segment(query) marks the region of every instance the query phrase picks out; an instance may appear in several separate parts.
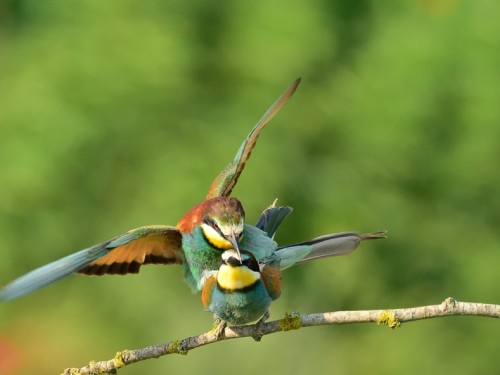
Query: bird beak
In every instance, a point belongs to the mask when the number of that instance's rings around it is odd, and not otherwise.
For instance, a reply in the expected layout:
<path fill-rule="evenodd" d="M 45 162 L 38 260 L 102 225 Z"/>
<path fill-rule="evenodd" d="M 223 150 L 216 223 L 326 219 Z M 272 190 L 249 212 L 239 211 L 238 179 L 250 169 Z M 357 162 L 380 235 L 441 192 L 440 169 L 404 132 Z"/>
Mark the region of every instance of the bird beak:
<path fill-rule="evenodd" d="M 242 263 L 240 250 L 239 249 L 237 235 L 236 237 L 233 233 L 228 239 L 231 244 L 232 244 L 233 248 L 237 254 L 238 258 L 239 262 L 240 260 L 240 264 Z"/>

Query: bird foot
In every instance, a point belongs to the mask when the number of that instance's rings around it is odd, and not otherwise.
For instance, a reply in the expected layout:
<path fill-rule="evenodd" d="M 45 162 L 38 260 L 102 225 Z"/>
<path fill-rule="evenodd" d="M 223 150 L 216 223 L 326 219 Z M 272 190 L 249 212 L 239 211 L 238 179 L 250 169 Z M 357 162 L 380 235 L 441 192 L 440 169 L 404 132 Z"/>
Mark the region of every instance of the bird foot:
<path fill-rule="evenodd" d="M 225 329 L 227 326 L 227 322 L 219 318 L 215 317 L 214 321 L 214 325 L 211 331 L 215 336 L 216 336 L 217 340 L 221 339 L 225 337 Z"/>
<path fill-rule="evenodd" d="M 270 315 L 268 311 L 266 311 L 266 312 L 259 320 L 254 326 L 254 330 L 252 334 L 253 339 L 258 342 L 261 341 L 263 334 L 264 336 L 266 322 Z"/>

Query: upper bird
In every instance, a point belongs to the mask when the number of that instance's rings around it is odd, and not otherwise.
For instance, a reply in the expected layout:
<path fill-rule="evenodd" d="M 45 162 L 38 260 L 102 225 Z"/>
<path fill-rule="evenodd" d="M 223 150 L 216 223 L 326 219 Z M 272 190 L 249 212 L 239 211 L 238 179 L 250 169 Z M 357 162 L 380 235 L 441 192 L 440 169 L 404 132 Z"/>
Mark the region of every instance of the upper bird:
<path fill-rule="evenodd" d="M 262 130 L 292 96 L 300 82 L 298 77 L 276 101 L 256 124 L 239 148 L 233 161 L 224 168 L 211 184 L 206 199 L 189 210 L 179 221 L 176 226 L 160 225 L 146 226 L 134 229 L 112 239 L 80 251 L 36 269 L 15 280 L 0 290 L 0 301 L 6 301 L 21 297 L 75 272 L 92 275 L 138 273 L 142 264 L 182 264 L 184 279 L 194 292 L 202 290 L 205 281 L 214 271 L 219 269 L 222 253 L 232 248 L 237 254 L 242 250 L 249 252 L 258 261 L 269 258 L 278 247 L 272 238 L 275 231 L 290 209 L 280 208 L 265 211 L 256 226 L 245 224 L 245 215 L 243 207 L 239 200 L 229 196 L 246 164 Z M 346 241 L 342 253 L 351 252 L 358 246 L 359 242 Z M 338 251 L 332 255 L 328 249 L 323 249 L 323 256 L 340 255 Z"/>

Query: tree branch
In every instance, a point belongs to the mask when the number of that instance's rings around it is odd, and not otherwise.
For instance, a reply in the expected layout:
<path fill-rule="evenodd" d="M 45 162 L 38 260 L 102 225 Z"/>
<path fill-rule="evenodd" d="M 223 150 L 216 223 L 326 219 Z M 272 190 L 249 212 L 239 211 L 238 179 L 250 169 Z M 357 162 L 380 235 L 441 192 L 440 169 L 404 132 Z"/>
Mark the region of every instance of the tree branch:
<path fill-rule="evenodd" d="M 278 332 L 298 329 L 304 327 L 339 324 L 368 323 L 382 324 L 394 329 L 400 326 L 404 322 L 447 316 L 458 315 L 482 316 L 496 318 L 500 318 L 500 305 L 465 302 L 460 302 L 450 297 L 440 304 L 417 307 L 386 310 L 344 311 L 331 312 L 311 314 L 287 313 L 283 319 L 251 325 L 230 327 L 226 327 L 222 335 L 217 335 L 215 329 L 205 333 L 180 340 L 176 340 L 163 344 L 151 346 L 135 350 L 125 350 L 117 353 L 113 359 L 97 362 L 92 361 L 88 365 L 81 368 L 69 368 L 64 370 L 64 374 L 95 374 L 99 373 L 116 374 L 117 369 L 137 362 L 170 354 L 187 354 L 190 350 L 219 341 L 245 337 L 251 337 L 258 341 L 262 336 Z"/>

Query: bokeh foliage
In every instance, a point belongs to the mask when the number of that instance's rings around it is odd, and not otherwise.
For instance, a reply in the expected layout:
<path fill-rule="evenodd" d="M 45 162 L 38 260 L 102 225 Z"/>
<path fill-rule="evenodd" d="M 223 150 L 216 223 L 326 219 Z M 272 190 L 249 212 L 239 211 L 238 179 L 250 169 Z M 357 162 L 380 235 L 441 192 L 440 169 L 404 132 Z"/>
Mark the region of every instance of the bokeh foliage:
<path fill-rule="evenodd" d="M 275 198 L 296 209 L 279 232 L 278 241 L 285 244 L 340 230 L 390 230 L 389 240 L 367 244 L 350 257 L 322 261 L 285 271 L 283 296 L 272 306 L 271 317 L 278 317 L 288 309 L 302 312 L 399 307 L 438 303 L 450 295 L 458 299 L 499 303 L 500 224 L 500 32 L 499 3 L 464 0 L 387 2 L 335 0 L 291 1 L 115 1 L 5 0 L 0 3 L 0 285 L 33 268 L 137 226 L 156 223 L 175 224 L 185 211 L 203 198 L 213 177 L 232 157 L 254 122 L 297 75 L 304 79 L 295 96 L 264 133 L 233 194 L 243 200 L 250 223 Z M 143 269 L 139 276 L 91 278 L 73 277 L 18 301 L 0 306 L 0 371 L 4 374 L 56 373 L 66 367 L 111 357 L 116 350 L 146 346 L 199 333 L 211 327 L 211 317 L 181 281 L 180 269 L 150 266 Z M 243 339 L 197 349 L 186 357 L 174 356 L 130 366 L 120 374 L 218 372 L 228 368 L 247 375 L 274 369 L 280 373 L 409 374 L 452 372 L 458 374 L 498 372 L 499 322 L 482 318 L 459 317 L 407 324 L 393 332 L 377 326 L 322 327 L 266 337 L 259 344 Z"/>

